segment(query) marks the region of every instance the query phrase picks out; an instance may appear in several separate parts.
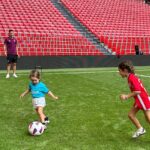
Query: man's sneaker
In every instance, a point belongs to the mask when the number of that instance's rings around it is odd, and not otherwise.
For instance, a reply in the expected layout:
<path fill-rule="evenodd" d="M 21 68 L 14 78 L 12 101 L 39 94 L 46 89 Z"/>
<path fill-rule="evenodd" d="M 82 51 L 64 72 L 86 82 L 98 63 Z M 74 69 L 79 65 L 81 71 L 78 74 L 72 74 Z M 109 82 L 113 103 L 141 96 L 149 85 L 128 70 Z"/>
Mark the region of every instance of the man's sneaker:
<path fill-rule="evenodd" d="M 146 130 L 145 129 L 141 127 L 141 128 L 136 131 L 133 135 L 132 138 L 136 138 L 146 133 Z"/>
<path fill-rule="evenodd" d="M 10 78 L 10 75 L 8 73 L 6 76 L 6 79 Z"/>
<path fill-rule="evenodd" d="M 15 78 L 19 77 L 14 73 L 13 76 Z"/>
<path fill-rule="evenodd" d="M 45 124 L 51 123 L 50 122 L 48 117 L 45 117 Z"/>

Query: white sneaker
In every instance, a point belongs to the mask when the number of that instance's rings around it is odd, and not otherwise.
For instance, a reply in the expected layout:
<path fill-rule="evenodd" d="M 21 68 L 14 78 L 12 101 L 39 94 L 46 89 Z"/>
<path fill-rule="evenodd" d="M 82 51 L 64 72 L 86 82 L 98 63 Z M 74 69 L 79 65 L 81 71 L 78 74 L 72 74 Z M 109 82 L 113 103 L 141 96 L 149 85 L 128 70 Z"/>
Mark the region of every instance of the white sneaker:
<path fill-rule="evenodd" d="M 46 124 L 46 125 L 50 123 L 50 121 L 48 120 L 43 122 Z"/>
<path fill-rule="evenodd" d="M 145 129 L 141 127 L 141 128 L 136 131 L 133 135 L 132 138 L 136 138 L 146 133 L 146 130 Z"/>
<path fill-rule="evenodd" d="M 14 73 L 13 76 L 15 78 L 19 77 Z"/>
<path fill-rule="evenodd" d="M 6 79 L 10 78 L 10 75 L 8 73 L 6 76 Z"/>
<path fill-rule="evenodd" d="M 48 129 L 47 128 L 47 126 L 43 124 L 44 130 Z"/>

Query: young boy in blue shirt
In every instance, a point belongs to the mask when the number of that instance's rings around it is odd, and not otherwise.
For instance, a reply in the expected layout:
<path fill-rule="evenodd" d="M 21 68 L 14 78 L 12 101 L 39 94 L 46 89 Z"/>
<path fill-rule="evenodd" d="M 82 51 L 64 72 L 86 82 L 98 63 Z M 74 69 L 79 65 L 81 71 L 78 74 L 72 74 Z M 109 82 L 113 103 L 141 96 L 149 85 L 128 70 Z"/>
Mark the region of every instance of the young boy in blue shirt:
<path fill-rule="evenodd" d="M 22 98 L 26 95 L 31 92 L 32 98 L 33 107 L 34 107 L 39 117 L 42 124 L 45 125 L 45 129 L 46 127 L 46 126 L 49 122 L 49 120 L 44 113 L 43 110 L 46 105 L 45 96 L 45 94 L 47 94 L 51 97 L 56 100 L 59 98 L 56 96 L 50 91 L 49 90 L 46 86 L 45 84 L 40 81 L 40 75 L 39 71 L 35 70 L 32 70 L 29 76 L 29 77 L 31 81 L 29 85 L 29 88 L 24 92 L 20 95 L 20 98 Z"/>

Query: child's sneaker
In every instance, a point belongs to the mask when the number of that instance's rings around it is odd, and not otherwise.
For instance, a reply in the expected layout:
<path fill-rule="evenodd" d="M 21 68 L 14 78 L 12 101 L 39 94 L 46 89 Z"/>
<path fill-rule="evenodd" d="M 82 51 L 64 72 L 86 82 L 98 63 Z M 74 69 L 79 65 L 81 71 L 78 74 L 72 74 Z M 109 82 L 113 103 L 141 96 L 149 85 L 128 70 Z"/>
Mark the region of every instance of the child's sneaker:
<path fill-rule="evenodd" d="M 142 127 L 140 128 L 133 134 L 132 138 L 136 138 L 146 133 L 146 130 Z"/>
<path fill-rule="evenodd" d="M 47 127 L 45 123 L 42 123 L 44 128 L 45 131 L 47 128 Z"/>
<path fill-rule="evenodd" d="M 45 117 L 45 124 L 51 123 L 50 122 L 48 117 Z"/>

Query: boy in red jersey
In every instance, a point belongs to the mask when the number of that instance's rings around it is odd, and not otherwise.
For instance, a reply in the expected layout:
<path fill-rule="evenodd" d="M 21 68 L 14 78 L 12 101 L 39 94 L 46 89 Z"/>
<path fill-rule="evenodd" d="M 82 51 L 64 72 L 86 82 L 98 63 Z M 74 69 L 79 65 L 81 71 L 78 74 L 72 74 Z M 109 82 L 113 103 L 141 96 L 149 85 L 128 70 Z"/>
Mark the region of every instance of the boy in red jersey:
<path fill-rule="evenodd" d="M 143 110 L 143 111 L 148 122 L 150 123 L 150 102 L 148 94 L 141 81 L 137 76 L 135 76 L 134 72 L 134 68 L 131 62 L 129 61 L 125 61 L 121 63 L 120 63 L 118 67 L 120 75 L 124 78 L 127 78 L 128 80 L 128 84 L 131 91 L 131 93 L 127 94 L 121 94 L 120 96 L 121 100 L 126 100 L 132 97 L 135 99 L 134 105 L 133 106 L 130 111 L 128 115 L 129 118 L 135 126 L 136 126 L 137 130 L 133 135 L 133 136 L 131 137 L 136 138 L 140 136 L 147 132 L 146 131 L 142 126 L 136 117 L 136 115 L 139 110 Z"/>

